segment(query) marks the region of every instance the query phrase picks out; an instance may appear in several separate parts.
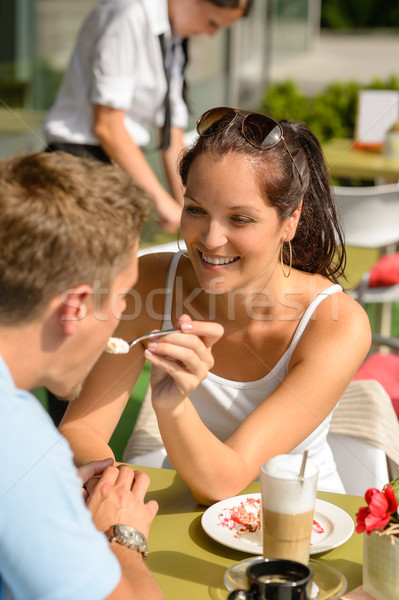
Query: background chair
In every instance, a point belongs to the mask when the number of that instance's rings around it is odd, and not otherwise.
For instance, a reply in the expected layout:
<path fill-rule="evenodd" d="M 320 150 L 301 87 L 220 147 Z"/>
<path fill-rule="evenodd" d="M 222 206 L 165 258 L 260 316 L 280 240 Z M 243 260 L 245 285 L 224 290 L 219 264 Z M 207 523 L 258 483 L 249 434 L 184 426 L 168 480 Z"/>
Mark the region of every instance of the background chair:
<path fill-rule="evenodd" d="M 399 253 L 395 253 L 399 237 L 399 183 L 367 187 L 353 187 L 335 186 L 333 189 L 344 230 L 347 247 L 379 249 L 380 257 L 374 265 L 362 275 L 356 287 L 348 292 L 363 305 L 368 304 L 377 305 L 379 309 L 378 314 L 374 311 L 378 324 L 374 324 L 373 344 L 369 355 L 355 375 L 354 380 L 376 380 L 381 384 L 391 399 L 396 414 L 399 418 L 399 355 L 387 353 L 388 349 L 399 351 L 399 340 L 391 338 L 392 302 L 399 302 Z M 385 285 L 372 286 L 373 281 L 377 283 L 387 283 Z"/>
<path fill-rule="evenodd" d="M 357 248 L 379 249 L 381 255 L 395 252 L 399 239 L 399 183 L 366 187 L 356 187 L 334 186 L 333 191 L 345 233 L 346 245 Z M 376 326 L 376 332 L 391 337 L 391 323 L 392 303 L 399 300 L 399 279 L 395 285 L 386 285 L 370 286 L 370 272 L 368 269 L 354 288 L 347 292 L 363 305 L 368 304 L 379 305 L 379 327 Z M 380 272 L 380 284 L 386 271 L 381 264 L 377 263 L 374 268 Z M 394 258 L 399 271 L 399 252 Z"/>
<path fill-rule="evenodd" d="M 369 487 L 380 489 L 399 474 L 399 423 L 396 417 L 390 398 L 381 385 L 376 381 L 352 381 L 347 388 L 333 414 L 327 439 L 333 452 L 334 458 L 347 494 L 363 496 Z"/>
<path fill-rule="evenodd" d="M 156 254 L 166 252 L 176 252 L 179 250 L 178 246 L 177 241 L 173 241 L 169 242 L 163 243 L 162 244 L 144 247 L 139 249 L 138 254 L 139 257 L 148 254 Z M 181 248 L 186 251 L 186 248 L 183 239 L 180 243 Z"/>
<path fill-rule="evenodd" d="M 376 380 L 381 384 L 391 399 L 393 407 L 399 420 L 399 339 L 395 338 L 386 338 L 377 334 L 373 334 L 371 350 L 368 356 L 353 378 L 354 381 L 363 380 Z M 384 349 L 388 348 L 391 352 L 389 353 L 382 353 L 378 350 L 382 345 Z"/>

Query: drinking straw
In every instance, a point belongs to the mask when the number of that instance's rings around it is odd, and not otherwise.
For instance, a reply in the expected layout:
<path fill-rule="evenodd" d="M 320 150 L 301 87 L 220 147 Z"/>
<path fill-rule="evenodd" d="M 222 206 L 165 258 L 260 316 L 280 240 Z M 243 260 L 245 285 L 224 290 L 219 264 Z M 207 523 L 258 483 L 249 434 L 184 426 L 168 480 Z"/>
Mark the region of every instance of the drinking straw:
<path fill-rule="evenodd" d="M 305 450 L 303 455 L 300 472 L 299 474 L 299 478 L 303 483 L 304 479 L 304 475 L 307 457 L 308 453 L 308 450 Z"/>

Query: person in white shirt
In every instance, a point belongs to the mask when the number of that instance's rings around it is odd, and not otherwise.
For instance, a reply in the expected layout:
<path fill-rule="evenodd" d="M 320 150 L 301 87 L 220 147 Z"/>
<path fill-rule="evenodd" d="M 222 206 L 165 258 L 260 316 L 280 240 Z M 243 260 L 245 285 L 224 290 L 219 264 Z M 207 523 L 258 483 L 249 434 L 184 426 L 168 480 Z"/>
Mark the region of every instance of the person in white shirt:
<path fill-rule="evenodd" d="M 205 34 L 213 35 L 218 29 L 229 26 L 249 12 L 251 0 L 102 0 L 89 15 L 82 27 L 69 66 L 54 104 L 45 116 L 44 130 L 49 150 L 62 150 L 80 155 L 90 155 L 102 161 L 112 160 L 118 163 L 150 194 L 160 218 L 160 226 L 168 232 L 177 231 L 183 202 L 182 186 L 176 168 L 178 155 L 183 150 L 183 134 L 188 120 L 187 107 L 183 97 L 183 72 L 185 64 L 184 42 L 192 35 Z M 161 143 L 162 158 L 170 190 L 165 189 L 151 168 L 142 150 L 149 142 L 149 125 L 165 129 Z"/>

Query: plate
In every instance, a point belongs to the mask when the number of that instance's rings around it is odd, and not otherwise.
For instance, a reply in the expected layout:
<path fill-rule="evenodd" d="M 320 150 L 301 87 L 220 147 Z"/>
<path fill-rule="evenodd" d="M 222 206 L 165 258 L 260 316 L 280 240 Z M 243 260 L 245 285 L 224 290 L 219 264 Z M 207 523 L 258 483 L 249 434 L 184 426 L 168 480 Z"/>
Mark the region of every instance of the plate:
<path fill-rule="evenodd" d="M 335 568 L 320 560 L 310 559 L 309 565 L 313 572 L 313 576 L 312 585 L 309 592 L 309 600 L 338 600 L 346 592 L 347 586 L 347 581 L 343 574 Z M 246 570 L 250 564 L 262 560 L 262 557 L 251 558 L 252 557 L 235 564 L 226 571 L 224 577 L 224 583 L 226 588 L 229 592 L 238 589 L 248 589 L 248 582 L 246 576 Z"/>
<path fill-rule="evenodd" d="M 216 503 L 207 509 L 202 515 L 201 524 L 205 532 L 214 540 L 228 547 L 252 554 L 262 554 L 262 535 L 260 530 L 250 533 L 239 534 L 236 529 L 231 529 L 231 522 L 225 521 L 232 509 L 243 503 L 247 511 L 257 513 L 261 500 L 261 493 L 236 496 Z M 325 552 L 339 546 L 349 539 L 354 530 L 354 524 L 352 518 L 343 510 L 335 505 L 316 498 L 314 515 L 314 519 L 320 526 L 320 531 L 313 530 L 311 538 L 311 544 L 310 555 Z"/>

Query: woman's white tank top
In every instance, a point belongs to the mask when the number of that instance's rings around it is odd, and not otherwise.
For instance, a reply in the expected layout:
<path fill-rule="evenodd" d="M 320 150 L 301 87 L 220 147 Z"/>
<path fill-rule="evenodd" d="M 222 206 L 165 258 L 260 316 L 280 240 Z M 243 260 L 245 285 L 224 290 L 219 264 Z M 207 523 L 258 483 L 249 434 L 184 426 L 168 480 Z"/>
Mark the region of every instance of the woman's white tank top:
<path fill-rule="evenodd" d="M 224 379 L 210 372 L 205 380 L 190 394 L 190 398 L 204 424 L 222 441 L 228 438 L 244 419 L 259 405 L 266 400 L 286 377 L 291 357 L 304 331 L 316 308 L 326 297 L 342 291 L 342 287 L 335 283 L 316 296 L 304 313 L 297 327 L 289 347 L 271 371 L 260 379 L 248 382 L 243 382 Z M 342 483 L 338 475 L 332 453 L 326 439 L 328 433 L 332 412 L 328 417 L 299 445 L 291 453 L 301 453 L 308 449 L 308 456 L 319 468 L 318 488 L 331 491 L 344 492 Z M 173 256 L 169 269 L 165 289 L 164 317 L 162 329 L 172 328 L 171 315 L 175 275 L 181 254 L 177 253 Z"/>

